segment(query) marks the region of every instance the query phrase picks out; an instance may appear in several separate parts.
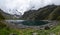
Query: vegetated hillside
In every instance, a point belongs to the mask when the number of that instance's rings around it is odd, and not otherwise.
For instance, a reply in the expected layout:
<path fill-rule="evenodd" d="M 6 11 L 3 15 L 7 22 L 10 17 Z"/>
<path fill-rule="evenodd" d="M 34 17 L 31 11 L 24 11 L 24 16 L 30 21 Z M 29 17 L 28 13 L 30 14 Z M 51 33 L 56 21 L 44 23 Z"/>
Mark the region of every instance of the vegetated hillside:
<path fill-rule="evenodd" d="M 0 29 L 7 26 L 6 25 L 3 21 L 2 23 L 2 20 L 6 20 L 5 19 L 2 14 L 1 12 L 0 14 Z M 2 11 L 1 9 L 0 12 Z"/>
<path fill-rule="evenodd" d="M 3 12 L 4 11 L 0 9 L 0 13 L 1 14 L 2 14 L 2 16 L 4 16 L 4 17 L 7 21 L 7 19 L 11 19 L 9 20 L 14 19 L 18 19 L 17 16 L 19 15 L 13 15 Z M 0 19 L 1 18 L 4 18 L 3 17 L 1 17 L 1 15 L 0 15 Z"/>
<path fill-rule="evenodd" d="M 3 22 L 1 22 L 2 20 L 6 20 L 5 19 L 2 14 L 3 13 L 0 13 L 0 29 L 6 26 Z M 2 11 L 1 9 L 0 12 Z"/>
<path fill-rule="evenodd" d="M 46 6 L 37 10 L 32 10 L 25 12 L 23 16 L 22 15 L 21 19 L 30 20 L 60 20 L 60 6 L 53 5 L 50 5 Z"/>
<path fill-rule="evenodd" d="M 0 14 L 0 20 L 4 20 L 5 19 L 1 13 Z M 0 12 L 2 11 L 1 9 Z"/>
<path fill-rule="evenodd" d="M 3 10 L 0 9 L 0 14 L 2 14 L 0 16 L 2 15 L 2 16 L 4 16 L 5 19 L 12 19 L 12 16 L 10 14 L 7 14 L 7 13 L 3 12 Z M 0 18 L 1 18 L 1 17 Z M 2 17 L 3 18 L 3 17 Z"/>

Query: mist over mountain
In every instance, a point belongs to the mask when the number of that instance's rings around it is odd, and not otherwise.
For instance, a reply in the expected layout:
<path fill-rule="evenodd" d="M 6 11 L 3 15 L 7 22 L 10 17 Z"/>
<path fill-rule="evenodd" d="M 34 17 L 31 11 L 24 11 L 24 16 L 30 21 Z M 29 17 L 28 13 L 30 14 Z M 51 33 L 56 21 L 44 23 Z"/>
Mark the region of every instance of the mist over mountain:
<path fill-rule="evenodd" d="M 15 15 L 9 14 L 0 9 L 0 20 L 4 19 L 8 20 L 9 18 L 10 20 L 17 19 L 22 16 L 20 15 L 13 14 Z"/>
<path fill-rule="evenodd" d="M 19 15 L 23 15 L 24 13 L 25 12 L 29 10 L 38 10 L 38 9 L 48 5 L 55 4 L 56 5 L 60 5 L 60 0 L 0 0 L 0 8 L 5 12 L 9 14 L 16 15 L 14 14 Z M 16 12 L 16 10 L 17 10 L 17 11 Z"/>
<path fill-rule="evenodd" d="M 59 6 L 55 5 L 49 5 L 47 6 L 46 6 L 37 10 L 31 10 L 24 13 L 20 19 L 27 20 L 60 20 L 60 4 Z"/>

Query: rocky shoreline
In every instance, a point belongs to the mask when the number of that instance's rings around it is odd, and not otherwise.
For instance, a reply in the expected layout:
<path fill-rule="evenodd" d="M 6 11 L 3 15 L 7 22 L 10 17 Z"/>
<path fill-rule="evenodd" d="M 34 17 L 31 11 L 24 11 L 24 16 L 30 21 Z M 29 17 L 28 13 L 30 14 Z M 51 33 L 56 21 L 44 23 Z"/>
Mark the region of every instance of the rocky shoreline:
<path fill-rule="evenodd" d="M 20 24 L 10 23 L 11 22 L 6 22 L 7 26 L 8 27 L 18 29 L 24 29 L 29 28 L 38 30 L 42 30 L 46 28 L 50 29 L 50 28 L 55 26 L 58 25 L 58 21 L 52 21 L 47 24 L 38 26 L 28 26 Z"/>

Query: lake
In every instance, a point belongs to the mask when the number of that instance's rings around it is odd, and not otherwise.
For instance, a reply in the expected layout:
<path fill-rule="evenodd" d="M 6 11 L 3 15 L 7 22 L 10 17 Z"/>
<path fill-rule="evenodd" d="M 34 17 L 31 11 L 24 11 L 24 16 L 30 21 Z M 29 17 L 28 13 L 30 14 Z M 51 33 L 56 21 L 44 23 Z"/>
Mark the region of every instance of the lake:
<path fill-rule="evenodd" d="M 48 21 L 43 21 L 33 20 L 35 21 L 29 20 L 7 20 L 5 21 L 9 23 L 20 24 L 28 26 L 37 26 L 44 25 L 48 23 Z"/>

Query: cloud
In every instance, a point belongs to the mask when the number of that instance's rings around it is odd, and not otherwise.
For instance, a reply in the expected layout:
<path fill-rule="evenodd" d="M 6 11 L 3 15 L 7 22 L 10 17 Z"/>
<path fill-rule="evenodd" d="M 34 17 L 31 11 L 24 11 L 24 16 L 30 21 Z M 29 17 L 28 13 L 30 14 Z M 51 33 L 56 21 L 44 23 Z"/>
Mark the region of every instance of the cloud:
<path fill-rule="evenodd" d="M 60 5 L 60 0 L 0 0 L 0 7 L 4 12 L 15 15 L 14 14 L 20 15 L 20 13 L 19 12 L 21 12 L 22 13 L 22 16 L 26 10 L 27 11 L 27 10 L 37 10 L 37 9 L 41 8 L 47 5 L 51 5 L 51 4 Z M 16 10 L 18 10 L 16 11 Z M 17 12 L 17 11 L 19 11 Z"/>

